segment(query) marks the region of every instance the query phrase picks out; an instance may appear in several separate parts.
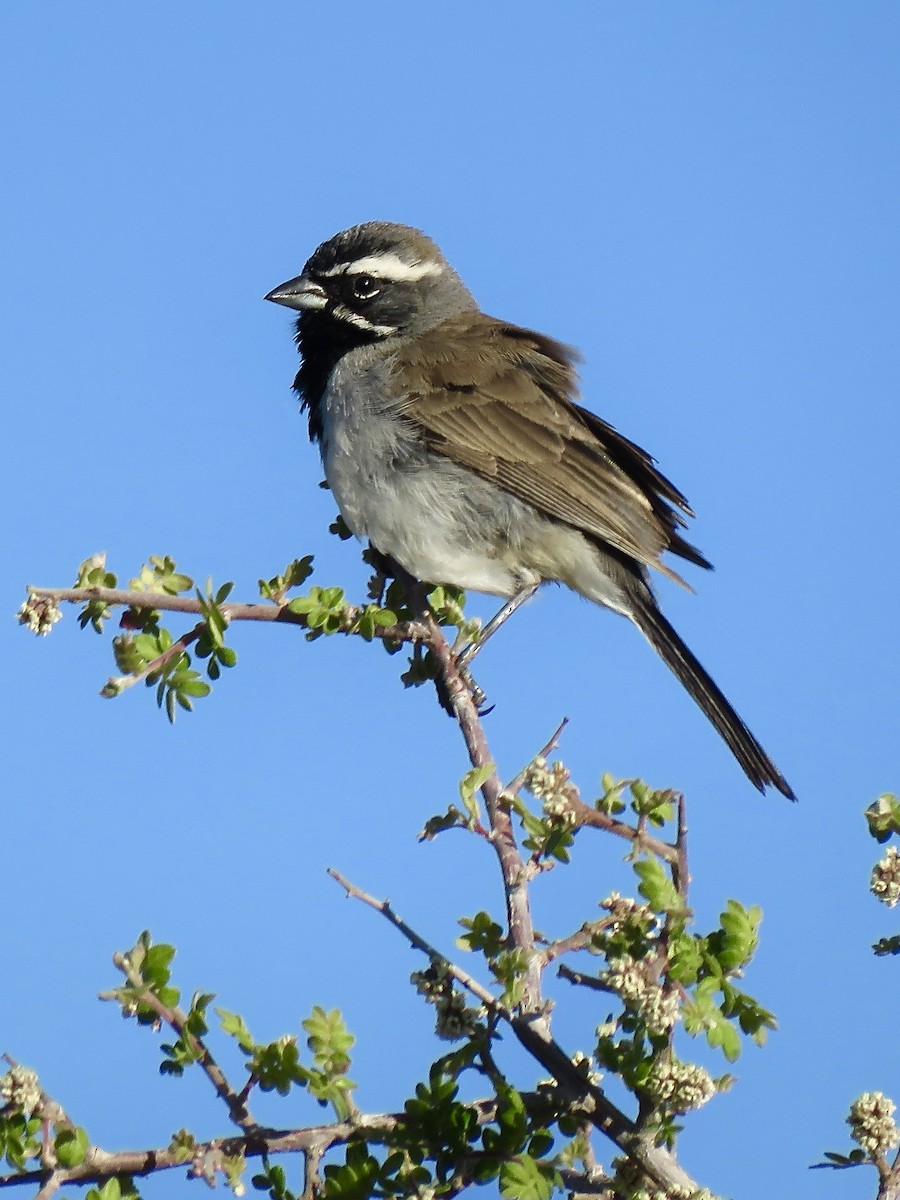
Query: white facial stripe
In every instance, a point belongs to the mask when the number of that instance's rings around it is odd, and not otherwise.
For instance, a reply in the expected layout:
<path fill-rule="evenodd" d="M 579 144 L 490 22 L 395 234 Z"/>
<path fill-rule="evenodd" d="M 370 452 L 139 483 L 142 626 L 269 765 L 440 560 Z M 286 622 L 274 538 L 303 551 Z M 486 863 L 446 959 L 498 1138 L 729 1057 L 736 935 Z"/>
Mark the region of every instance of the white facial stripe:
<path fill-rule="evenodd" d="M 351 311 L 343 305 L 337 304 L 334 309 L 335 317 L 365 331 L 385 336 L 397 333 L 397 327 L 375 324 L 360 314 Z"/>
<path fill-rule="evenodd" d="M 443 268 L 440 263 L 433 261 L 426 261 L 413 264 L 407 263 L 396 254 L 391 252 L 369 255 L 353 261 L 339 264 L 327 271 L 318 273 L 325 277 L 329 277 L 352 273 L 368 274 L 380 279 L 396 282 L 415 282 L 427 276 L 442 273 Z"/>

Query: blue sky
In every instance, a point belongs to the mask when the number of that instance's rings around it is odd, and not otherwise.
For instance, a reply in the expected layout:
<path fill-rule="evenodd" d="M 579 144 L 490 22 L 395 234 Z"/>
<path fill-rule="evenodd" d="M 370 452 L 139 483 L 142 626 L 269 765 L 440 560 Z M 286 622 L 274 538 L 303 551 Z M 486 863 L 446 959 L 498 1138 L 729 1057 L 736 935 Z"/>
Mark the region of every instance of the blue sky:
<path fill-rule="evenodd" d="M 27 583 L 67 585 L 81 559 L 100 549 L 124 580 L 151 554 L 168 553 L 197 578 L 235 579 L 240 598 L 295 556 L 315 552 L 319 581 L 361 596 L 366 575 L 355 548 L 326 534 L 334 511 L 289 388 L 295 367 L 289 315 L 260 299 L 337 229 L 371 218 L 407 221 L 433 234 L 487 310 L 580 346 L 585 402 L 655 455 L 698 512 L 691 534 L 717 570 L 691 575 L 695 597 L 661 583 L 662 605 L 793 783 L 800 805 L 755 794 L 707 723 L 633 629 L 555 588 L 520 613 L 479 661 L 479 678 L 496 707 L 487 728 L 503 772 L 511 777 L 568 714 L 562 757 L 589 798 L 604 769 L 688 794 L 696 912 L 708 923 L 731 895 L 765 909 L 762 948 L 746 986 L 780 1017 L 769 1049 L 744 1053 L 738 1087 L 688 1123 L 683 1163 L 711 1189 L 733 1195 L 868 1197 L 872 1179 L 808 1172 L 823 1150 L 845 1146 L 843 1115 L 860 1090 L 900 1091 L 900 1051 L 879 1026 L 895 1017 L 896 965 L 873 960 L 867 946 L 897 923 L 866 894 L 873 847 L 859 814 L 879 792 L 898 788 L 896 479 L 900 246 L 900 14 L 893 3 L 618 4 L 300 5 L 291 2 L 41 6 L 6 0 L 0 12 L 0 105 L 3 149 L 4 605 L 12 615 Z M 314 1003 L 342 1007 L 359 1038 L 360 1103 L 372 1109 L 400 1104 L 430 1053 L 429 1016 L 404 980 L 416 961 L 375 914 L 346 903 L 323 869 L 333 864 L 449 949 L 457 916 L 501 905 L 491 860 L 459 834 L 418 847 L 422 821 L 452 800 L 465 760 L 454 729 L 425 692 L 402 692 L 396 660 L 354 643 L 306 644 L 289 629 L 235 628 L 240 669 L 171 729 L 142 690 L 107 703 L 96 696 L 111 667 L 108 647 L 69 618 L 40 644 L 5 622 L 3 878 L 7 897 L 0 1002 L 0 1048 L 29 1064 L 98 1141 L 110 1146 L 164 1143 L 178 1123 L 211 1135 L 224 1125 L 201 1079 L 159 1080 L 154 1044 L 93 998 L 113 977 L 108 957 L 145 927 L 178 945 L 182 986 L 212 989 L 263 1038 L 293 1029 Z M 618 848 L 584 839 L 577 868 L 538 884 L 537 923 L 556 935 L 578 925 L 623 877 Z M 601 1017 L 581 1006 L 560 1027 L 574 1050 Z"/>

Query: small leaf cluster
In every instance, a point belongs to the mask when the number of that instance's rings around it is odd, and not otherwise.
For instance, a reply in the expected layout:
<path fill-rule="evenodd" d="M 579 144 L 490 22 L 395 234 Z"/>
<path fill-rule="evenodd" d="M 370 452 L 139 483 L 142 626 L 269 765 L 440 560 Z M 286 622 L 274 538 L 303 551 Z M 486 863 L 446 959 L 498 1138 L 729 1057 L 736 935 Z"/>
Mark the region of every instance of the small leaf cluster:
<path fill-rule="evenodd" d="M 169 595 L 176 595 L 189 591 L 193 586 L 193 580 L 188 576 L 177 571 L 175 562 L 171 557 L 150 555 L 147 563 L 142 566 L 138 576 L 130 580 L 130 590 L 161 593 Z"/>
<path fill-rule="evenodd" d="M 426 968 L 412 973 L 411 980 L 417 990 L 435 1009 L 435 1031 L 437 1036 L 443 1040 L 454 1042 L 463 1039 L 467 1040 L 460 1052 L 469 1061 L 481 1046 L 486 1045 L 488 1034 L 483 1018 L 484 1008 L 468 1006 L 465 992 L 459 987 L 446 960 L 435 955 Z"/>
<path fill-rule="evenodd" d="M 263 1169 L 251 1177 L 252 1186 L 258 1190 L 267 1192 L 271 1200 L 297 1200 L 297 1194 L 287 1186 L 287 1178 L 285 1170 L 280 1164 L 272 1163 L 266 1159 L 263 1165 Z"/>
<path fill-rule="evenodd" d="M 607 771 L 601 778 L 602 792 L 595 805 L 597 810 L 611 816 L 618 817 L 629 808 L 639 819 L 649 823 L 660 829 L 674 818 L 676 795 L 672 789 L 654 789 L 640 779 L 618 780 Z M 627 801 L 623 798 L 627 790 L 631 798 Z"/>
<path fill-rule="evenodd" d="M 28 1162 L 40 1157 L 41 1145 L 39 1137 L 42 1126 L 41 1115 L 25 1114 L 9 1106 L 0 1109 L 0 1161 L 5 1159 L 14 1170 L 21 1171 L 28 1169 Z"/>
<path fill-rule="evenodd" d="M 105 568 L 105 554 L 97 554 L 83 561 L 79 567 L 74 586 L 78 588 L 90 588 L 94 587 L 115 588 L 117 584 L 117 576 Z M 110 614 L 109 606 L 105 601 L 92 600 L 87 602 L 78 617 L 79 626 L 83 629 L 90 625 L 98 634 L 103 632 L 103 622 Z"/>
<path fill-rule="evenodd" d="M 618 932 L 618 942 L 602 934 L 600 943 L 609 957 L 626 953 L 636 960 L 660 962 L 660 981 L 666 989 L 674 987 L 686 994 L 680 1008 L 686 1031 L 693 1035 L 704 1033 L 710 1046 L 719 1049 L 730 1063 L 739 1056 L 741 1048 L 740 1033 L 752 1037 L 757 1044 L 763 1044 L 768 1030 L 775 1028 L 774 1016 L 734 984 L 756 951 L 761 912 L 758 907 L 745 908 L 738 902 L 730 899 L 720 918 L 721 926 L 705 936 L 689 932 L 687 926 L 690 915 L 668 871 L 659 859 L 649 854 L 633 863 L 641 895 L 659 919 L 654 927 L 626 926 Z M 632 1033 L 644 1034 L 640 1018 L 626 1014 L 621 1027 Z M 620 1069 L 618 1057 L 610 1058 L 601 1038 L 601 1059 L 607 1068 Z M 626 1069 L 626 1080 L 638 1085 L 646 1065 L 635 1075 Z M 654 1049 L 661 1049 L 666 1039 L 650 1036 L 647 1043 Z M 629 1058 L 638 1047 L 636 1042 L 628 1048 Z"/>
<path fill-rule="evenodd" d="M 397 624 L 397 614 L 392 610 L 372 603 L 358 609 L 347 603 L 343 589 L 336 587 L 322 588 L 314 585 L 306 595 L 295 598 L 288 605 L 290 611 L 303 617 L 307 628 L 306 639 L 312 641 L 323 635 L 338 633 L 357 634 L 367 641 L 372 641 L 380 629 L 387 629 Z"/>
<path fill-rule="evenodd" d="M 570 825 L 550 815 L 538 815 L 530 810 L 518 796 L 512 805 L 519 816 L 526 834 L 522 843 L 524 848 L 530 851 L 534 862 L 540 862 L 552 860 L 564 864 L 570 861 L 570 850 L 574 843 L 574 831 Z"/>
<path fill-rule="evenodd" d="M 124 966 L 129 975 L 129 982 L 104 994 L 101 998 L 116 1001 L 121 1005 L 124 1016 L 133 1016 L 140 1025 L 158 1027 L 160 1020 L 158 1011 L 143 998 L 148 992 L 165 1008 L 171 1009 L 179 1005 L 180 991 L 170 984 L 171 976 L 170 966 L 175 955 L 175 948 L 167 944 L 154 944 L 148 930 L 141 933 L 132 949 L 122 956 Z"/>
<path fill-rule="evenodd" d="M 84 1161 L 91 1144 L 86 1132 L 83 1128 L 75 1126 L 68 1126 L 58 1130 L 53 1143 L 55 1158 L 60 1167 L 69 1168 L 80 1166 Z"/>
<path fill-rule="evenodd" d="M 528 966 L 528 956 L 521 950 L 510 946 L 500 926 L 486 912 L 480 911 L 470 918 L 461 918 L 459 923 L 466 932 L 457 939 L 456 944 L 461 949 L 481 954 L 492 975 L 502 989 L 499 1001 L 505 1008 L 512 1010 L 520 1003 L 523 994 Z"/>
<path fill-rule="evenodd" d="M 24 1172 L 37 1160 L 44 1160 L 65 1169 L 76 1167 L 84 1162 L 90 1147 L 90 1140 L 85 1130 L 69 1121 L 61 1109 L 45 1097 L 34 1071 L 15 1064 L 0 1080 L 0 1095 L 5 1102 L 0 1105 L 0 1163 L 4 1160 L 17 1172 Z"/>
<path fill-rule="evenodd" d="M 235 666 L 237 653 L 223 641 L 228 619 L 221 609 L 234 585 L 228 581 L 213 593 L 212 580 L 207 580 L 205 595 L 197 588 L 196 593 L 202 619 L 192 634 L 177 641 L 169 629 L 160 625 L 160 611 L 133 605 L 124 612 L 120 623 L 125 631 L 113 640 L 114 658 L 122 676 L 111 678 L 100 693 L 108 698 L 116 696 L 137 679 L 144 678 L 147 687 L 156 687 L 157 706 L 165 709 L 170 723 L 174 721 L 178 707 L 191 712 L 194 700 L 207 696 L 212 689 L 193 666 L 185 646 L 194 641 L 196 657 L 206 660 L 207 679 L 214 681 L 220 677 L 221 669 Z M 168 557 L 151 556 L 137 577 L 130 581 L 131 590 L 173 595 L 188 591 L 194 586 L 192 578 L 176 571 L 174 560 Z"/>
<path fill-rule="evenodd" d="M 284 571 L 268 580 L 259 579 L 258 583 L 260 596 L 279 605 L 283 603 L 288 591 L 302 584 L 313 572 L 313 555 L 307 555 L 288 564 Z"/>
<path fill-rule="evenodd" d="M 510 805 L 519 817 L 526 835 L 522 844 L 530 852 L 535 863 L 551 860 L 566 864 L 570 861 L 569 851 L 573 844 L 576 819 L 569 805 L 571 799 L 578 797 L 575 788 L 570 784 L 568 772 L 560 762 L 550 767 L 542 757 L 537 757 L 525 773 L 524 787 L 543 804 L 541 813 L 532 811 L 520 794 L 510 797 Z"/>
<path fill-rule="evenodd" d="M 214 998 L 213 994 L 197 992 L 193 996 L 178 1037 L 174 1043 L 163 1043 L 161 1048 L 165 1056 L 159 1067 L 161 1074 L 179 1077 L 183 1074 L 186 1067 L 199 1060 L 202 1054 L 202 1038 L 208 1033 L 207 1008 Z"/>
<path fill-rule="evenodd" d="M 440 663 L 433 651 L 424 647 L 421 643 L 415 643 L 409 658 L 407 668 L 400 676 L 400 680 L 406 688 L 418 687 L 438 679 L 440 672 Z M 390 653 L 392 648 L 388 647 Z"/>
<path fill-rule="evenodd" d="M 853 1148 L 847 1154 L 825 1151 L 824 1156 L 827 1162 L 814 1165 L 819 1168 L 828 1167 L 837 1170 L 855 1167 L 869 1163 L 870 1158 L 862 1148 Z"/>
<path fill-rule="evenodd" d="M 208 660 L 206 670 L 209 679 L 215 681 L 219 679 L 222 667 L 227 668 L 233 667 L 238 659 L 234 649 L 225 645 L 224 635 L 228 622 L 221 608 L 233 589 L 234 583 L 226 582 L 213 595 L 212 588 L 212 581 L 208 579 L 205 596 L 197 590 L 197 596 L 204 622 L 204 626 L 195 645 L 195 654 L 199 658 Z M 188 692 L 188 695 L 206 695 L 210 690 L 207 686 L 206 691 Z"/>
<path fill-rule="evenodd" d="M 356 1085 L 347 1075 L 351 1064 L 350 1051 L 356 1039 L 347 1028 L 338 1010 L 327 1011 L 316 1005 L 310 1015 L 301 1024 L 307 1035 L 307 1046 L 312 1056 L 312 1066 L 305 1066 L 301 1063 L 297 1036 L 287 1035 L 268 1043 L 256 1043 L 241 1015 L 222 1009 L 216 1009 L 223 1031 L 235 1039 L 248 1060 L 247 1068 L 251 1078 L 262 1091 L 276 1091 L 284 1097 L 293 1086 L 303 1087 L 321 1105 L 331 1105 L 338 1119 L 344 1121 L 352 1112 L 351 1094 Z"/>
<path fill-rule="evenodd" d="M 528 1113 L 521 1094 L 499 1077 L 495 1080 L 496 1102 L 491 1121 L 481 1120 L 475 1107 L 461 1102 L 454 1070 L 448 1070 L 448 1059 L 433 1064 L 427 1083 L 420 1083 L 404 1107 L 403 1118 L 395 1128 L 375 1142 L 355 1140 L 347 1145 L 342 1163 L 327 1165 L 324 1170 L 324 1194 L 327 1200 L 367 1200 L 371 1197 L 453 1196 L 464 1187 L 495 1182 L 508 1200 L 548 1200 L 561 1183 L 557 1161 L 548 1157 L 553 1145 L 553 1135 Z M 271 1174 L 266 1184 L 273 1200 L 293 1200 L 284 1190 L 273 1191 Z"/>

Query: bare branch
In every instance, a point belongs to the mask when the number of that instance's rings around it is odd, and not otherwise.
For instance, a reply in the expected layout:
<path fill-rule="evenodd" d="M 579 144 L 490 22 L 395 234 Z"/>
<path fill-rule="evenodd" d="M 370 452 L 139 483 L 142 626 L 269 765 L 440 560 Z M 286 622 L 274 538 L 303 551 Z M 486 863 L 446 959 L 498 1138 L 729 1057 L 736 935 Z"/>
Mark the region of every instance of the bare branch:
<path fill-rule="evenodd" d="M 417 949 L 446 968 L 449 974 L 471 993 L 494 1014 L 508 1019 L 510 1014 L 494 995 L 479 982 L 444 956 L 395 913 L 389 900 L 379 900 L 356 886 L 334 868 L 328 868 L 327 873 L 346 891 L 348 898 L 358 899 L 382 915 Z"/>
<path fill-rule="evenodd" d="M 677 800 L 677 830 L 675 846 L 676 856 L 675 860 L 672 864 L 673 881 L 685 906 L 687 907 L 690 878 L 687 853 L 687 828 L 686 803 L 684 795 L 679 792 Z"/>
<path fill-rule="evenodd" d="M 546 758 L 557 749 L 562 734 L 567 726 L 569 718 L 564 717 L 543 748 L 537 753 L 536 758 Z M 514 795 L 518 793 L 524 785 L 527 775 L 535 758 L 525 765 L 507 785 L 505 790 Z"/>
<path fill-rule="evenodd" d="M 582 986 L 592 990 L 603 992 L 612 992 L 611 988 L 595 976 L 574 970 L 566 964 L 560 964 L 557 970 L 559 977 L 577 986 Z"/>

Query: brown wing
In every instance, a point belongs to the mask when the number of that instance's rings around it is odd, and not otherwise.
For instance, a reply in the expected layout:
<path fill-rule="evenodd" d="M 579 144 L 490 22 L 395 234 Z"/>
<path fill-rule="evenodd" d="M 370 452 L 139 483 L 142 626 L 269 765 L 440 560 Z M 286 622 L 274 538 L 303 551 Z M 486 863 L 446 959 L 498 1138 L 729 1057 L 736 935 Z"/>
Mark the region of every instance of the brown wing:
<path fill-rule="evenodd" d="M 449 319 L 404 347 L 403 364 L 395 364 L 402 393 L 409 397 L 402 412 L 422 428 L 429 448 L 467 466 L 553 518 L 567 523 L 678 580 L 678 576 L 659 562 L 665 549 L 706 568 L 709 562 L 678 533 L 684 514 L 692 515 L 684 496 L 655 468 L 652 458 L 602 420 L 573 402 L 577 389 L 575 350 L 542 335 L 485 316 L 468 313 Z"/>

